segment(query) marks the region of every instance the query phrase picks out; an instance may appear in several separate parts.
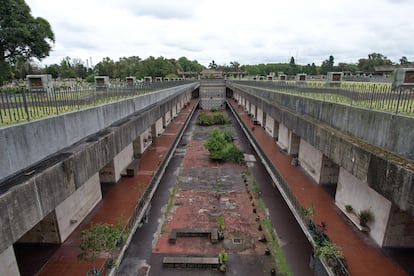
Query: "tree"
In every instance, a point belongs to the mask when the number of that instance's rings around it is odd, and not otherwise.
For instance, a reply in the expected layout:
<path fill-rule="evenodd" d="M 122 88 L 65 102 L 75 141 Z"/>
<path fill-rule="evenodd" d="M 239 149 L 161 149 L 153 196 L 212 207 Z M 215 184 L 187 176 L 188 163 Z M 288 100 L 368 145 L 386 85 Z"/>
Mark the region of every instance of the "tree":
<path fill-rule="evenodd" d="M 320 70 L 320 73 L 323 75 L 327 74 L 327 72 L 331 72 L 334 71 L 334 58 L 332 55 L 328 57 L 330 58 L 322 62 Z"/>
<path fill-rule="evenodd" d="M 377 66 L 386 65 L 390 65 L 393 63 L 387 57 L 379 53 L 372 53 L 368 55 L 368 59 L 359 59 L 358 64 L 359 71 L 360 70 L 368 73 L 372 73 L 375 71 L 374 67 Z"/>
<path fill-rule="evenodd" d="M 110 258 L 112 258 L 111 254 L 116 246 L 117 242 L 121 239 L 122 235 L 122 228 L 120 224 L 116 225 L 103 223 L 105 224 L 97 223 L 99 224 L 92 224 L 90 228 L 82 231 L 81 234 L 81 240 L 79 246 L 81 253 L 77 256 L 79 260 L 84 260 L 90 262 L 93 266 L 92 271 L 91 271 L 93 275 L 99 275 L 99 273 L 95 266 L 95 260 L 99 257 L 102 252 L 106 252 Z"/>
<path fill-rule="evenodd" d="M 34 18 L 31 14 L 30 7 L 26 4 L 24 0 L 4 0 L 0 6 L 0 65 L 0 83 L 4 80 L 4 76 L 10 69 L 10 65 L 14 64 L 19 58 L 26 60 L 33 58 L 41 59 L 48 56 L 55 38 L 50 25 L 46 20 L 40 17 Z"/>
<path fill-rule="evenodd" d="M 218 67 L 218 66 L 213 59 L 212 61 L 209 65 L 208 68 L 211 69 L 217 69 Z"/>
<path fill-rule="evenodd" d="M 401 65 L 408 64 L 409 62 L 406 56 L 402 56 L 400 60 L 399 60 Z"/>

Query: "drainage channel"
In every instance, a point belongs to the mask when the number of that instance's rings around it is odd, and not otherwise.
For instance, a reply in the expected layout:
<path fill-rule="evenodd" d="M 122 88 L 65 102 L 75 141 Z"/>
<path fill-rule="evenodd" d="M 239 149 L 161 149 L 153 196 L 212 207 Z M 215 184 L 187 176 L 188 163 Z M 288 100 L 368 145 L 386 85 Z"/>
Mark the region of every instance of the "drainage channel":
<path fill-rule="evenodd" d="M 231 209 L 233 203 L 223 197 L 234 191 L 238 192 L 243 191 L 244 186 L 239 189 L 235 180 L 237 176 L 230 175 L 234 170 L 224 167 L 193 169 L 186 168 L 182 161 L 194 150 L 195 145 L 201 144 L 205 135 L 195 123 L 198 112 L 195 112 L 174 154 L 169 163 L 151 202 L 151 208 L 147 216 L 148 220 L 137 229 L 125 253 L 122 261 L 115 274 L 120 275 L 192 275 L 196 273 L 200 275 L 217 275 L 222 274 L 216 270 L 196 269 L 168 269 L 163 267 L 162 258 L 167 255 L 165 249 L 157 245 L 161 235 L 165 230 L 161 228 L 166 222 L 164 218 L 168 208 L 168 203 L 174 193 L 180 197 L 176 199 L 174 208 L 179 208 L 180 200 L 184 200 L 183 195 L 189 191 L 196 182 L 207 189 L 220 189 L 221 200 L 219 204 L 212 204 L 215 211 L 223 205 Z M 287 261 L 289 269 L 293 275 L 313 275 L 309 265 L 309 258 L 312 252 L 311 246 L 279 192 L 275 189 L 272 180 L 241 129 L 231 112 L 227 111 L 228 116 L 232 122 L 231 128 L 239 147 L 243 150 L 247 159 L 247 170 L 256 183 L 259 190 L 258 194 L 266 207 L 265 212 L 275 229 L 277 240 Z M 265 255 L 260 252 L 256 254 L 229 254 L 229 272 L 233 275 L 270 275 Z M 229 239 L 228 247 L 244 246 L 243 233 L 239 236 L 235 236 Z M 213 187 L 207 183 L 210 178 L 215 178 L 220 187 Z M 191 202 L 201 201 L 200 194 L 192 195 Z M 189 217 L 191 224 L 196 225 L 200 223 L 196 217 Z M 189 245 L 188 252 L 198 245 L 194 243 Z M 174 219 L 175 214 L 166 218 L 167 222 Z M 171 252 L 178 249 L 171 245 L 167 250 L 171 249 Z M 180 182 L 179 192 L 176 193 L 177 182 Z M 232 187 L 227 184 L 233 181 L 235 182 Z M 193 162 L 198 162 L 196 155 Z M 251 204 L 245 202 L 241 204 Z M 203 213 L 208 211 L 203 209 Z"/>

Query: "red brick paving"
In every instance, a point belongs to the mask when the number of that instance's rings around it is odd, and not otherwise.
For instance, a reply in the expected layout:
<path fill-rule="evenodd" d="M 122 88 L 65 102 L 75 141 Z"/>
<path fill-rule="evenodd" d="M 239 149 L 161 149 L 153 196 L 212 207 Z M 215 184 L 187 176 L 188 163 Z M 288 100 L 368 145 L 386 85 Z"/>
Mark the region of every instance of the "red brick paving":
<path fill-rule="evenodd" d="M 305 173 L 301 168 L 290 165 L 292 158 L 286 154 L 282 153 L 280 149 L 269 134 L 261 127 L 255 127 L 255 130 L 252 132 L 259 144 L 273 164 L 289 185 L 291 189 L 303 206 L 309 206 L 314 203 L 315 209 L 315 214 L 314 219 L 317 224 L 323 221 L 327 224 L 327 234 L 331 240 L 341 247 L 345 256 L 348 266 L 351 275 L 407 275 L 392 259 L 388 258 L 376 244 L 368 238 L 362 239 L 349 224 L 345 222 L 339 210 L 336 206 L 333 198 L 310 178 Z M 250 129 L 254 126 L 252 121 L 244 110 L 233 100 L 229 103 L 234 107 L 245 124 Z"/>
<path fill-rule="evenodd" d="M 315 222 L 325 221 L 328 226 L 327 233 L 334 242 L 341 246 L 345 255 L 351 275 L 406 275 L 399 266 L 383 254 L 380 248 L 373 243 L 359 237 L 353 228 L 346 223 L 336 207 L 333 199 L 319 186 L 315 183 L 299 168 L 290 165 L 290 157 L 282 153 L 271 137 L 261 128 L 256 127 L 253 133 L 261 146 L 289 184 L 292 190 L 303 205 L 308 206 L 313 203 L 316 211 Z M 183 109 L 168 127 L 163 135 L 155 139 L 155 143 L 151 146 L 151 150 L 146 151 L 142 157 L 140 164 L 140 170 L 134 178 L 122 178 L 119 183 L 112 187 L 105 197 L 84 221 L 69 237 L 55 253 L 39 273 L 39 275 L 84 275 L 92 266 L 88 263 L 78 261 L 76 257 L 79 253 L 78 245 L 80 232 L 88 227 L 91 222 L 101 222 L 116 223 L 120 216 L 129 217 L 133 209 L 149 182 L 153 171 L 156 171 L 163 158 L 173 141 L 194 103 L 193 101 L 191 106 Z M 194 239 L 177 240 L 177 242 L 190 243 L 183 248 L 213 248 L 208 240 L 200 238 L 198 242 Z M 233 100 L 232 104 L 237 110 L 244 121 L 250 129 L 254 124 L 247 115 L 245 111 L 238 107 Z M 97 268 L 103 264 L 104 259 L 97 259 Z M 160 238 L 159 243 L 164 243 L 165 235 Z M 214 166 L 214 162 L 208 165 Z"/>
<path fill-rule="evenodd" d="M 85 219 L 74 231 L 42 268 L 38 275 L 69 275 L 85 275 L 88 270 L 91 269 L 91 264 L 87 262 L 77 260 L 77 256 L 80 252 L 78 246 L 80 239 L 80 232 L 88 228 L 91 222 L 100 223 L 117 223 L 122 222 L 126 223 L 127 218 L 131 217 L 135 207 L 151 180 L 153 172 L 158 170 L 159 166 L 166 155 L 176 136 L 179 132 L 188 116 L 196 101 L 192 100 L 189 106 L 183 108 L 176 118 L 167 127 L 164 133 L 159 137 L 155 138 L 153 143 L 147 151 L 142 155 L 139 165 L 139 171 L 133 178 L 123 178 L 109 190 L 103 199 Z M 96 260 L 96 267 L 100 268 L 105 261 L 103 257 Z"/>

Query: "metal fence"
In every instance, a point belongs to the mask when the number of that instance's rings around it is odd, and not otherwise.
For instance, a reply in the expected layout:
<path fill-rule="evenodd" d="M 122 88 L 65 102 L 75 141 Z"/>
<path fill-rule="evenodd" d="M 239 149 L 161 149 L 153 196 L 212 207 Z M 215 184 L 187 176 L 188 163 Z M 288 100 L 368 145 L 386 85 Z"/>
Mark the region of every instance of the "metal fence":
<path fill-rule="evenodd" d="M 181 81 L 155 82 L 145 82 L 134 85 L 122 85 L 111 87 L 104 87 L 100 88 L 90 87 L 77 87 L 61 89 L 53 89 L 48 92 L 45 90 L 35 90 L 31 91 L 24 87 L 17 89 L 0 89 L 0 126 L 8 125 L 63 113 L 82 109 L 88 107 L 148 93 L 159 90 L 195 82 L 191 80 L 183 80 Z"/>
<path fill-rule="evenodd" d="M 390 84 L 378 83 L 366 83 L 344 82 L 337 84 L 331 84 L 319 81 L 310 82 L 260 81 L 232 81 L 236 84 L 267 89 L 280 93 L 291 94 L 325 101 L 358 106 L 366 108 L 407 115 L 414 116 L 414 89 L 401 87 L 394 90 Z"/>

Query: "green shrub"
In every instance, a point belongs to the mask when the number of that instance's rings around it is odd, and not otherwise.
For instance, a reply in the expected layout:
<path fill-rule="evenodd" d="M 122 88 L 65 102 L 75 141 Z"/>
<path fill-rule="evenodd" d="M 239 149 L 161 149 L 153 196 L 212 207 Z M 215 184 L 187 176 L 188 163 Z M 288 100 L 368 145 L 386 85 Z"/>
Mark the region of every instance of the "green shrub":
<path fill-rule="evenodd" d="M 210 158 L 217 161 L 229 161 L 241 163 L 244 161 L 244 157 L 243 152 L 232 143 L 233 138 L 230 132 L 226 131 L 222 131 L 217 128 L 215 128 L 209 132 L 209 137 L 204 146 L 208 149 L 210 154 Z"/>
<path fill-rule="evenodd" d="M 222 111 L 218 111 L 208 112 L 202 111 L 204 112 L 200 112 L 197 118 L 197 125 L 205 126 L 218 125 L 222 125 L 232 123 Z"/>

